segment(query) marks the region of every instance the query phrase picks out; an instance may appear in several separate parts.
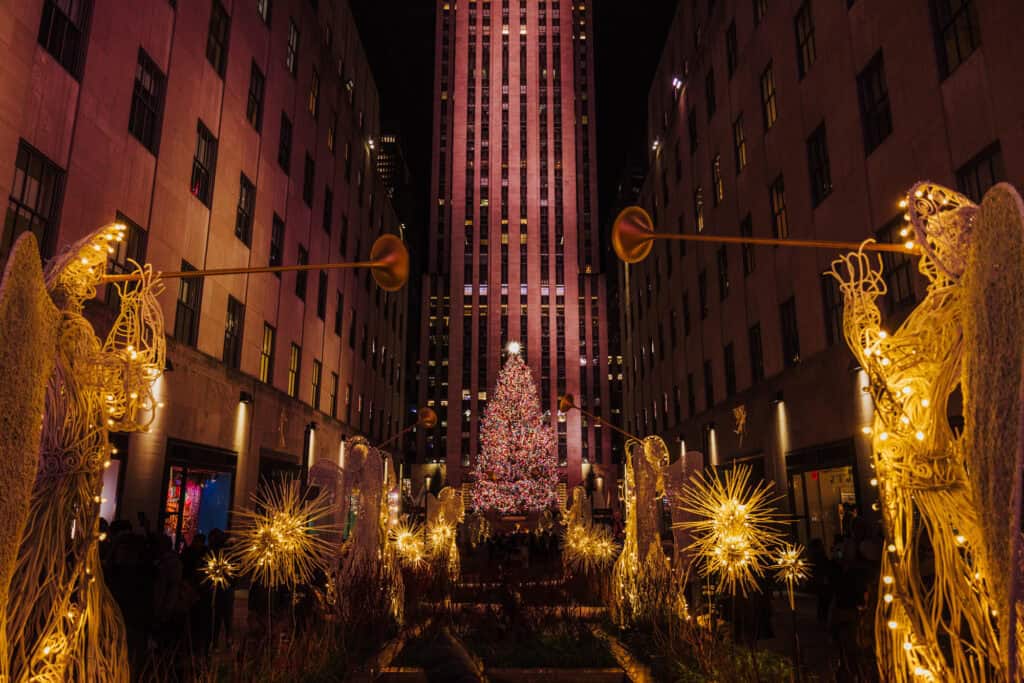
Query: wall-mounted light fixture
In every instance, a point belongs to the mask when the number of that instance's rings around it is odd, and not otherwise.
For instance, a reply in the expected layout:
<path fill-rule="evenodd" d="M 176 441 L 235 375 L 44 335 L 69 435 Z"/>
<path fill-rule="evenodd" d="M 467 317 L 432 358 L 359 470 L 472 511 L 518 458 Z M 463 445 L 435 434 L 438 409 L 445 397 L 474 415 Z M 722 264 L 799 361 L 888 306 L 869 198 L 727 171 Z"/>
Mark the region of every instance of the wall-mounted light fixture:
<path fill-rule="evenodd" d="M 784 396 L 783 391 L 779 390 L 776 394 L 774 398 L 771 402 L 771 406 L 776 406 L 784 402 Z"/>
<path fill-rule="evenodd" d="M 251 392 L 241 391 L 239 395 L 239 402 L 243 404 L 249 404 L 253 403 L 254 398 Z"/>

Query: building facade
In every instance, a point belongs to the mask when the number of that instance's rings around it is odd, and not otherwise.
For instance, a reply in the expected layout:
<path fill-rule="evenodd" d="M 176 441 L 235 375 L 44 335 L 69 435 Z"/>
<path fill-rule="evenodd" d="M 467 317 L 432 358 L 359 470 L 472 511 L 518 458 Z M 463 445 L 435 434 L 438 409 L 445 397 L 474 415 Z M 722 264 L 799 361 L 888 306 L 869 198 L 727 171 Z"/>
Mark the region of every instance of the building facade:
<path fill-rule="evenodd" d="M 0 24 L 9 28 L 0 39 L 0 194 L 9 198 L 0 244 L 0 262 L 20 233 L 33 230 L 48 255 L 114 219 L 129 226 L 129 236 L 110 264 L 114 272 L 130 268 L 129 258 L 162 271 L 365 260 L 374 238 L 399 226 L 376 172 L 371 142 L 378 133 L 378 95 L 347 2 L 188 0 L 137 3 L 36 0 L 0 6 Z M 145 522 L 187 541 L 194 532 L 230 525 L 230 509 L 246 504 L 260 478 L 299 472 L 319 460 L 343 464 L 344 438 L 358 433 L 377 443 L 401 430 L 406 295 L 380 292 L 366 270 L 329 270 L 168 280 L 161 302 L 166 323 L 169 364 L 155 391 L 165 405 L 148 433 L 114 437 L 119 452 L 105 482 L 103 516 Z M 101 292 L 89 312 L 100 335 L 110 326 L 117 293 Z"/>
<path fill-rule="evenodd" d="M 566 485 L 570 487 L 585 481 L 600 493 L 596 505 L 606 507 L 605 469 L 611 465 L 611 434 L 582 419 L 578 412 L 558 415 L 558 395 L 572 392 L 586 409 L 600 413 L 609 405 L 606 306 L 597 232 L 592 10 L 587 4 L 555 0 L 463 0 L 437 3 L 432 199 L 427 270 L 422 293 L 420 404 L 437 408 L 442 424 L 437 433 L 417 435 L 421 462 L 445 470 L 445 479 L 452 485 L 463 485 L 478 453 L 480 422 L 510 341 L 518 342 L 537 383 L 543 410 L 550 410 Z"/>
<path fill-rule="evenodd" d="M 1024 8 L 1013 3 L 937 0 L 893 3 L 871 0 L 842 2 L 721 0 L 713 3 L 680 3 L 649 96 L 649 166 L 641 200 L 661 231 L 695 234 L 859 241 L 903 242 L 900 199 L 915 181 L 927 179 L 957 188 L 976 200 L 996 181 L 1024 182 L 1024 103 L 1018 66 L 1024 51 L 1012 33 L 1024 18 Z M 861 430 L 871 422 L 872 403 L 863 390 L 867 379 L 847 350 L 842 331 L 842 301 L 834 280 L 824 275 L 836 253 L 826 250 L 660 242 L 642 264 L 620 268 L 628 428 L 662 435 L 673 449 L 701 451 L 708 465 L 750 464 L 757 475 L 777 482 L 802 542 L 819 537 L 829 546 L 855 514 L 874 519 L 870 440 Z M 881 306 L 892 331 L 925 293 L 915 259 L 887 253 L 882 257 L 888 292 Z M 954 429 L 961 420 L 955 396 L 948 407 Z"/>

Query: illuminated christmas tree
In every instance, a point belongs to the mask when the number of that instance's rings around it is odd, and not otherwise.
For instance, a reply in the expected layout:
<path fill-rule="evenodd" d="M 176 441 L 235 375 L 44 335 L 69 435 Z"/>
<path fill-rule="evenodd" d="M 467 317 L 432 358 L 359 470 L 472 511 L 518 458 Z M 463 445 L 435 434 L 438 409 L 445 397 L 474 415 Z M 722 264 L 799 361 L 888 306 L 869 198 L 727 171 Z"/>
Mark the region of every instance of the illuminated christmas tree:
<path fill-rule="evenodd" d="M 556 504 L 558 479 L 556 452 L 556 436 L 540 409 L 537 391 L 529 369 L 519 354 L 519 345 L 514 342 L 509 345 L 509 358 L 499 374 L 497 385 L 484 414 L 480 434 L 481 447 L 474 470 L 473 505 L 479 510 L 495 510 L 503 514 L 542 510 Z"/>

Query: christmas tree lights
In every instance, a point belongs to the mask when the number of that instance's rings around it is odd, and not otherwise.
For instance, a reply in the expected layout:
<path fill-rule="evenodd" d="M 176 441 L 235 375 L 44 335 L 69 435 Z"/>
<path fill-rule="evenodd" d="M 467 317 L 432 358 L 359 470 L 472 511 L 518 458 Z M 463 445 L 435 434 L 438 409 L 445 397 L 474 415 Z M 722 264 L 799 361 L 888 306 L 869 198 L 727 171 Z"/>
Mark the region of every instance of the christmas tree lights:
<path fill-rule="evenodd" d="M 528 367 L 518 353 L 513 352 L 511 343 L 509 358 L 499 375 L 493 398 L 487 406 L 480 430 L 481 449 L 474 470 L 473 505 L 479 510 L 493 510 L 505 514 L 542 510 L 557 503 L 558 472 L 555 448 L 556 435 L 541 412 L 536 389 Z"/>

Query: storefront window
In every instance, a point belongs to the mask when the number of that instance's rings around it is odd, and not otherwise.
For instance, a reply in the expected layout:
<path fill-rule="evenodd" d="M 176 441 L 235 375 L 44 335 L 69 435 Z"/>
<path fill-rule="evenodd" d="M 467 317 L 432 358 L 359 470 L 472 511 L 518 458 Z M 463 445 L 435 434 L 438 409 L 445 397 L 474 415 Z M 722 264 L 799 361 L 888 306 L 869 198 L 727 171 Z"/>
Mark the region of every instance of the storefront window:
<path fill-rule="evenodd" d="M 161 525 L 165 534 L 169 536 L 177 547 L 190 544 L 197 533 L 208 535 L 212 529 L 228 530 L 232 502 L 236 455 L 231 452 L 172 441 L 168 445 L 165 498 L 163 503 Z"/>

